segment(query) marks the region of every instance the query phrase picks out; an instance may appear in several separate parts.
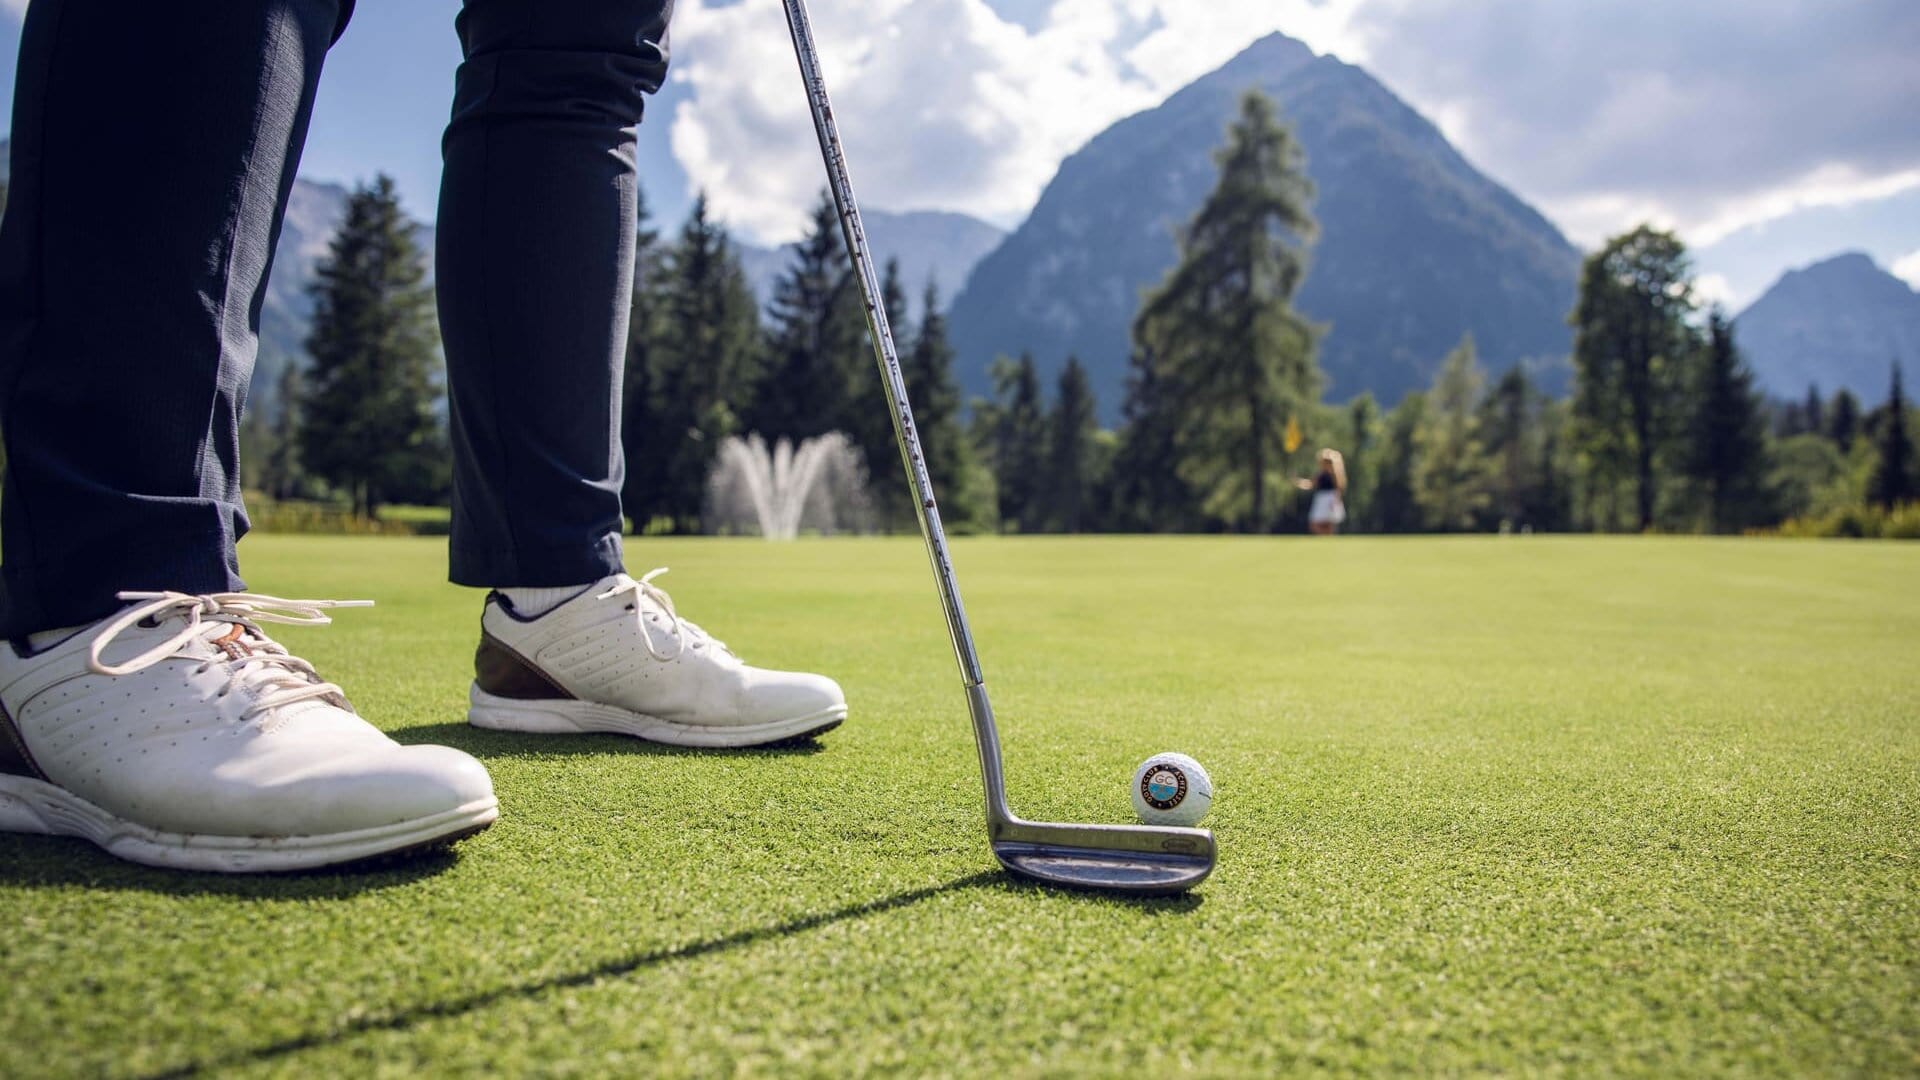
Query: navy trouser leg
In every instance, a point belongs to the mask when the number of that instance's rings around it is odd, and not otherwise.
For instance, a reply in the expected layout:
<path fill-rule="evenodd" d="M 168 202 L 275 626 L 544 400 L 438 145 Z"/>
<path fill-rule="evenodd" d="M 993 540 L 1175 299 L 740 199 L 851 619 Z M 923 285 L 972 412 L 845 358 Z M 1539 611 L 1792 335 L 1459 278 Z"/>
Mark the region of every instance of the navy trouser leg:
<path fill-rule="evenodd" d="M 455 466 L 450 578 L 465 585 L 547 587 L 586 583 L 621 570 L 620 388 L 633 275 L 637 200 L 635 140 L 645 95 L 658 89 L 665 77 L 671 0 L 467 0 L 456 22 L 464 53 L 444 147 L 444 171 L 437 229 L 436 282 L 448 373 Z"/>
<path fill-rule="evenodd" d="M 295 171 L 324 54 L 346 13 L 342 0 L 34 0 L 26 12 L 14 107 L 10 195 L 0 236 L 0 427 L 8 459 L 0 511 L 0 632 L 10 636 L 99 618 L 117 608 L 119 590 L 219 591 L 241 588 L 233 545 L 248 528 L 239 489 L 238 423 L 253 364 L 266 274 Z"/>

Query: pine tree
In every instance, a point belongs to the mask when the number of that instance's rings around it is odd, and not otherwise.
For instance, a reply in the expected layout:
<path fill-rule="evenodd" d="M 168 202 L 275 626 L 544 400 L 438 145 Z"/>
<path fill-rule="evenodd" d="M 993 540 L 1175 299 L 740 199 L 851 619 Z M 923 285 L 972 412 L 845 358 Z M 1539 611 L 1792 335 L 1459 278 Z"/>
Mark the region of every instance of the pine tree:
<path fill-rule="evenodd" d="M 1146 301 L 1134 326 L 1136 346 L 1150 353 L 1175 403 L 1176 443 L 1182 476 L 1203 494 L 1205 510 L 1242 530 L 1262 531 L 1270 527 L 1274 493 L 1287 478 L 1283 433 L 1287 417 L 1309 413 L 1319 399 L 1319 373 L 1314 360 L 1315 332 L 1293 309 L 1290 301 L 1305 275 L 1305 257 L 1293 243 L 1310 241 L 1316 227 L 1306 208 L 1312 194 L 1300 148 L 1266 96 L 1252 91 L 1244 97 L 1226 147 L 1216 155 L 1220 180 L 1180 239 L 1180 261 Z"/>
<path fill-rule="evenodd" d="M 755 384 L 760 342 L 756 302 L 732 244 L 723 227 L 709 217 L 706 199 L 699 197 L 667 257 L 666 280 L 659 313 L 659 339 L 653 344 L 648 404 L 648 452 L 659 458 L 661 487 L 640 503 L 650 514 L 670 518 L 678 529 L 696 528 L 712 462 L 722 440 L 740 430 L 738 410 L 741 388 Z"/>
<path fill-rule="evenodd" d="M 1692 344 L 1686 320 L 1693 307 L 1685 246 L 1673 234 L 1643 226 L 1611 241 L 1583 264 L 1578 302 L 1571 320 L 1575 328 L 1574 363 L 1576 375 L 1575 408 L 1582 447 L 1591 462 L 1594 482 L 1604 492 L 1628 481 L 1635 495 L 1636 520 L 1641 531 L 1653 526 L 1657 491 L 1655 460 L 1672 433 L 1676 411 L 1684 396 L 1674 392 Z"/>
<path fill-rule="evenodd" d="M 361 186 L 348 198 L 345 219 L 316 271 L 314 319 L 306 347 L 311 358 L 311 386 L 306 395 L 299 453 L 307 471 L 349 495 L 356 513 L 371 518 L 390 492 L 427 485 L 422 481 L 444 468 L 446 452 L 436 409 L 438 342 L 433 293 L 411 221 L 401 209 L 392 179 L 382 174 L 371 187 Z"/>
<path fill-rule="evenodd" d="M 1470 529 L 1491 501 L 1491 466 L 1478 431 L 1477 415 L 1484 379 L 1470 334 L 1447 356 L 1429 394 L 1426 421 L 1416 432 L 1415 441 L 1420 456 L 1413 475 L 1415 498 L 1429 527 L 1445 531 Z"/>
<path fill-rule="evenodd" d="M 1038 531 L 1045 525 L 1044 472 L 1048 444 L 1046 415 L 1034 358 L 1025 353 L 1017 362 L 1003 357 L 995 360 L 991 372 L 995 393 L 992 403 L 975 411 L 988 446 L 995 480 L 1001 530 Z"/>
<path fill-rule="evenodd" d="M 277 382 L 278 412 L 268 424 L 264 464 L 261 475 L 261 486 L 272 499 L 283 501 L 294 498 L 300 494 L 302 474 L 299 449 L 303 398 L 306 392 L 299 365 L 290 360 L 283 368 Z"/>
<path fill-rule="evenodd" d="M 1188 532 L 1200 526 L 1194 512 L 1199 498 L 1178 472 L 1177 415 L 1175 404 L 1147 350 L 1137 348 L 1131 359 L 1122 408 L 1122 423 L 1117 452 L 1111 465 L 1104 503 L 1105 526 L 1119 532 Z"/>
<path fill-rule="evenodd" d="M 1504 521 L 1515 527 L 1533 524 L 1532 518 L 1538 495 L 1541 461 L 1539 446 L 1542 436 L 1540 417 L 1547 401 L 1535 387 L 1523 367 L 1516 366 L 1508 370 L 1487 394 L 1480 409 L 1479 428 L 1491 466 L 1489 508 L 1494 518 L 1488 525 Z"/>
<path fill-rule="evenodd" d="M 977 528 L 985 517 L 972 484 L 973 459 L 960 419 L 961 398 L 952 373 L 954 356 L 937 288 L 930 280 L 923 298 L 923 312 L 912 347 L 903 359 L 904 374 L 927 467 L 942 509 L 943 520 L 951 527 Z M 887 482 L 882 475 L 885 470 L 877 463 L 871 468 L 876 489 Z M 901 467 L 889 460 L 885 465 L 897 473 Z"/>
<path fill-rule="evenodd" d="M 1867 498 L 1887 510 L 1913 499 L 1918 495 L 1913 468 L 1913 442 L 1908 427 L 1907 407 L 1904 396 L 1901 366 L 1894 364 L 1886 421 L 1881 427 L 1877 445 L 1878 459 L 1869 480 Z"/>
<path fill-rule="evenodd" d="M 638 530 L 645 530 L 667 487 L 668 448 L 681 437 L 657 424 L 649 408 L 656 376 L 655 344 L 662 338 L 661 321 L 667 287 L 666 258 L 658 231 L 650 227 L 650 216 L 643 193 L 639 202 L 634 281 L 629 303 L 629 326 L 622 387 L 621 434 L 625 471 L 622 492 L 623 510 Z"/>
<path fill-rule="evenodd" d="M 1416 498 L 1416 477 L 1421 469 L 1419 432 L 1426 426 L 1428 405 L 1426 392 L 1417 391 L 1407 395 L 1386 417 L 1386 433 L 1373 496 L 1372 514 L 1378 531 L 1393 533 L 1415 532 L 1423 528 L 1423 512 Z"/>
<path fill-rule="evenodd" d="M 1843 454 L 1850 453 L 1858 433 L 1860 421 L 1860 409 L 1858 399 L 1848 390 L 1843 388 L 1834 395 L 1829 413 L 1829 424 L 1828 433 Z"/>
<path fill-rule="evenodd" d="M 1714 532 L 1731 532 L 1761 519 L 1765 513 L 1763 505 L 1766 468 L 1765 420 L 1762 403 L 1753 388 L 1753 376 L 1735 348 L 1732 325 L 1717 308 L 1709 314 L 1708 333 L 1693 399 L 1695 411 L 1686 424 L 1687 444 L 1682 459 L 1686 472 L 1706 490 L 1708 524 Z M 1818 406 L 1818 392 L 1810 392 L 1809 404 Z"/>
<path fill-rule="evenodd" d="M 1824 403 L 1817 384 L 1810 384 L 1803 408 L 1803 416 L 1807 431 L 1818 434 L 1826 431 L 1827 423 L 1825 413 Z"/>
<path fill-rule="evenodd" d="M 1094 443 L 1099 430 L 1094 394 L 1086 372 L 1077 357 L 1070 356 L 1059 378 L 1053 410 L 1047 426 L 1050 443 L 1046 468 L 1048 517 L 1052 525 L 1062 532 L 1077 533 L 1088 528 L 1091 493 L 1096 480 L 1094 473 Z"/>
<path fill-rule="evenodd" d="M 1373 483 L 1378 464 L 1382 419 L 1379 408 L 1371 392 L 1363 392 L 1349 403 L 1347 409 L 1348 447 L 1344 455 L 1347 478 L 1347 488 L 1344 500 L 1348 513 L 1347 531 L 1368 531 L 1377 529 L 1377 523 L 1372 520 Z"/>
<path fill-rule="evenodd" d="M 869 488 L 878 520 L 890 531 L 911 528 L 914 521 L 909 488 L 898 476 L 900 455 L 893 425 L 893 418 L 868 332 L 860 337 L 863 347 L 848 372 L 849 412 L 841 428 L 861 451 L 874 482 Z M 913 339 L 908 302 L 897 259 L 889 259 L 882 274 L 882 302 L 897 349 L 904 349 Z M 907 356 L 901 355 L 902 375 L 906 379 Z M 918 406 L 909 384 L 909 401 Z"/>
<path fill-rule="evenodd" d="M 774 325 L 768 346 L 767 369 L 749 413 L 747 427 L 771 441 L 779 438 L 800 439 L 844 429 L 853 415 L 853 372 L 873 369 L 873 359 L 867 348 L 865 317 L 831 196 L 823 192 L 813 211 L 809 232 L 796 247 L 792 262 L 776 285 L 771 307 Z"/>

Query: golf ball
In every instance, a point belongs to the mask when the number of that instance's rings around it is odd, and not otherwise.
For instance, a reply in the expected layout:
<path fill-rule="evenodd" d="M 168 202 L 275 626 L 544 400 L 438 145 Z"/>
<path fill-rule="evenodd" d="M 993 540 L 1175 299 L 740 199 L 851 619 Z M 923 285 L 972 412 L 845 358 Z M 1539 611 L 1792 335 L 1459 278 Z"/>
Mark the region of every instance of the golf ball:
<path fill-rule="evenodd" d="M 1134 807 L 1141 821 L 1151 825 L 1191 826 L 1202 820 L 1210 809 L 1213 797 L 1211 780 L 1203 767 L 1190 756 L 1172 752 L 1153 755 L 1135 771 L 1131 793 Z"/>

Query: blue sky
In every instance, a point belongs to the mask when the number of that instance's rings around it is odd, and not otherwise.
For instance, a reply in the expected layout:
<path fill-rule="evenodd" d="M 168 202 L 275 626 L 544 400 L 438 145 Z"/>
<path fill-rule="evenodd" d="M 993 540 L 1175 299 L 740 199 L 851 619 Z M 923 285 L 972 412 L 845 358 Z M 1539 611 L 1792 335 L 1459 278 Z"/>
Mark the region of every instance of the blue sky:
<path fill-rule="evenodd" d="M 1542 210 L 1583 246 L 1648 218 L 1677 228 L 1695 247 L 1707 292 L 1742 303 L 1786 269 L 1844 249 L 1861 249 L 1920 284 L 1920 16 L 1912 0 L 1688 0 L 1589 0 L 1578 5 L 1516 0 L 816 0 L 811 3 L 863 196 L 876 207 L 961 210 L 1009 226 L 1017 223 L 1064 156 L 1122 115 L 1150 106 L 1265 33 L 1280 30 L 1367 68 L 1439 125 L 1470 159 Z M 792 236 L 818 183 L 818 166 L 776 0 L 681 0 L 675 27 L 675 72 L 641 129 L 642 181 L 659 219 L 677 222 L 698 185 L 742 236 L 768 243 Z M 302 171 L 311 178 L 350 181 L 392 173 L 412 213 L 431 219 L 438 178 L 438 139 L 459 54 L 451 24 L 458 0 L 365 0 L 330 58 Z M 0 106 L 9 117 L 22 0 L 0 0 Z"/>

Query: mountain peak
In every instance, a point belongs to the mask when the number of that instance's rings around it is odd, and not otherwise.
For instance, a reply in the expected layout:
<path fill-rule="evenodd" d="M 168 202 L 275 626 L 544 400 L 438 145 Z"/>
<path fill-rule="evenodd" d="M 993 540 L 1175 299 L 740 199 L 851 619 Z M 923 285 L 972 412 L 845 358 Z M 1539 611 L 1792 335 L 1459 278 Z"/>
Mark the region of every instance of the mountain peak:
<path fill-rule="evenodd" d="M 1317 54 L 1297 40 L 1277 32 L 1255 42 L 1223 66 L 1181 89 L 1160 106 L 1120 120 L 1065 160 L 1024 224 L 975 268 L 951 312 L 958 368 L 968 392 L 984 392 L 992 358 L 1030 350 L 1048 377 L 1074 354 L 1089 368 L 1104 417 L 1117 416 L 1130 349 L 1128 334 L 1142 291 L 1158 283 L 1177 258 L 1174 238 L 1218 180 L 1214 157 L 1248 89 L 1272 96 L 1301 144 L 1318 195 L 1311 209 L 1322 229 L 1297 306 L 1306 317 L 1330 327 L 1319 354 L 1333 400 L 1370 390 L 1387 403 L 1429 383 L 1439 362 L 1465 332 L 1471 332 L 1493 371 L 1525 361 L 1554 373 L 1546 381 L 1557 390 L 1572 339 L 1565 317 L 1573 306 L 1579 254 L 1543 216 L 1473 168 L 1430 123 L 1360 68 Z"/>
<path fill-rule="evenodd" d="M 1736 336 L 1763 389 L 1777 396 L 1798 397 L 1811 384 L 1827 394 L 1844 387 L 1868 403 L 1883 400 L 1888 390 L 1888 368 L 1896 361 L 1913 370 L 1920 361 L 1920 294 L 1861 252 L 1845 252 L 1788 272 L 1735 319 Z"/>

